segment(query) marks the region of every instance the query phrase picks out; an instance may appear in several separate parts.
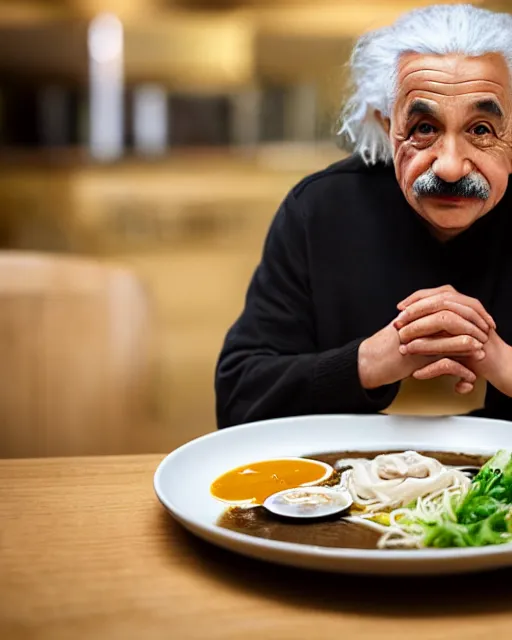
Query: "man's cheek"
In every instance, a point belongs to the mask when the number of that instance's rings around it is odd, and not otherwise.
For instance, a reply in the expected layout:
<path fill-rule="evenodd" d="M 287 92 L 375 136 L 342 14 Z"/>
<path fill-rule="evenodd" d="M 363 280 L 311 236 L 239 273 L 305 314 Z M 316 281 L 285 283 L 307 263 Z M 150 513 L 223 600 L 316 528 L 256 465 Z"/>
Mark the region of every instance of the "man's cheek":
<path fill-rule="evenodd" d="M 499 140 L 494 146 L 487 150 L 486 154 L 494 166 L 497 173 L 502 175 L 504 174 L 508 176 L 512 170 L 512 143 L 504 140 Z"/>
<path fill-rule="evenodd" d="M 395 149 L 395 167 L 397 178 L 402 187 L 410 187 L 412 182 L 416 179 L 417 175 L 413 175 L 416 173 L 420 176 L 421 171 L 415 169 L 420 159 L 418 150 L 413 147 L 409 142 L 402 142 L 397 145 Z"/>
<path fill-rule="evenodd" d="M 482 173 L 489 183 L 491 187 L 491 201 L 499 200 L 507 189 L 509 177 L 511 170 L 510 150 L 503 146 L 497 145 L 491 149 L 487 149 L 484 156 L 480 155 L 475 157 L 474 165 L 476 169 Z"/>

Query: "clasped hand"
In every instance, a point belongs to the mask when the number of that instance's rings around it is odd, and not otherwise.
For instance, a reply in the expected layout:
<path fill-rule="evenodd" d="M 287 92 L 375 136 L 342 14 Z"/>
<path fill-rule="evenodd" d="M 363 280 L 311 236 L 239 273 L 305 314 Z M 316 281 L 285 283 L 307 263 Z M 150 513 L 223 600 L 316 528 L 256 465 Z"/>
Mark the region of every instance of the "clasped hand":
<path fill-rule="evenodd" d="M 442 287 L 417 291 L 396 306 L 400 313 L 392 323 L 361 344 L 358 362 L 360 379 L 364 388 L 371 389 L 411 377 L 422 380 L 430 379 L 445 375 L 451 375 L 460 378 L 455 388 L 458 393 L 465 394 L 470 393 L 478 376 L 484 377 L 494 386 L 507 395 L 512 395 L 512 348 L 497 335 L 495 321 L 478 300 L 464 295 L 448 285 Z"/>

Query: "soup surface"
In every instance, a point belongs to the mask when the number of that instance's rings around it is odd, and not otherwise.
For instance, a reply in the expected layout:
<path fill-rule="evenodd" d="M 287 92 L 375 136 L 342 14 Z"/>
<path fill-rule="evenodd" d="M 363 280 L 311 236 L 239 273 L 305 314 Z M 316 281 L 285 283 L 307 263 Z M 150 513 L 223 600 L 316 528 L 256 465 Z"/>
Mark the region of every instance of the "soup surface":
<path fill-rule="evenodd" d="M 345 521 L 339 516 L 320 521 L 310 522 L 300 522 L 280 519 L 260 506 L 252 508 L 232 507 L 222 514 L 217 523 L 221 527 L 249 535 L 271 540 L 329 547 L 368 549 L 375 549 L 381 534 L 377 531 L 355 523 Z M 460 453 L 430 452 L 418 451 L 425 455 L 435 458 L 445 465 L 461 466 L 463 465 L 480 466 L 487 462 L 488 456 L 469 455 Z M 392 451 L 350 452 L 343 451 L 305 456 L 310 459 L 321 461 L 333 466 L 341 458 L 365 458 L 372 459 L 378 455 Z"/>

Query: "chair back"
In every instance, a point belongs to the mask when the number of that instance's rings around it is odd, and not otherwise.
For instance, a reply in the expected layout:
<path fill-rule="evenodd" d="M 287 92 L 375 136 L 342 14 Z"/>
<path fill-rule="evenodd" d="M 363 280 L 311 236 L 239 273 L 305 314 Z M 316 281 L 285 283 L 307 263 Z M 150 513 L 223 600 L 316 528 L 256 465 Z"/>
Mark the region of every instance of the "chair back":
<path fill-rule="evenodd" d="M 114 454 L 128 452 L 134 430 L 141 429 L 148 405 L 150 356 L 151 350 L 149 301 L 141 284 L 129 269 L 88 259 L 55 255 L 9 251 L 0 253 L 0 458 L 73 455 Z"/>

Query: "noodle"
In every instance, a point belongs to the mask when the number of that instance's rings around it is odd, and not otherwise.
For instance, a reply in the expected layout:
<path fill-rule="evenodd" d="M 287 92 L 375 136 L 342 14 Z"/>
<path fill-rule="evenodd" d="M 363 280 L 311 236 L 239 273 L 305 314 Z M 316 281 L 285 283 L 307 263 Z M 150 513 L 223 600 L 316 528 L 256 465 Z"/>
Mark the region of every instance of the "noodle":
<path fill-rule="evenodd" d="M 413 451 L 406 451 L 402 453 L 380 454 L 372 460 L 363 458 L 338 460 L 336 467 L 344 470 L 341 476 L 340 487 L 350 492 L 356 508 L 362 510 L 361 514 L 349 517 L 351 521 L 378 528 L 383 532 L 378 544 L 378 548 L 420 548 L 424 530 L 417 520 L 432 522 L 438 521 L 443 511 L 455 520 L 454 501 L 462 495 L 470 484 L 470 480 L 464 472 L 454 467 L 447 467 L 436 460 Z M 389 526 L 378 524 L 370 519 L 384 512 L 389 512 Z"/>

